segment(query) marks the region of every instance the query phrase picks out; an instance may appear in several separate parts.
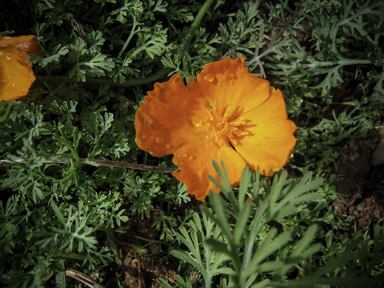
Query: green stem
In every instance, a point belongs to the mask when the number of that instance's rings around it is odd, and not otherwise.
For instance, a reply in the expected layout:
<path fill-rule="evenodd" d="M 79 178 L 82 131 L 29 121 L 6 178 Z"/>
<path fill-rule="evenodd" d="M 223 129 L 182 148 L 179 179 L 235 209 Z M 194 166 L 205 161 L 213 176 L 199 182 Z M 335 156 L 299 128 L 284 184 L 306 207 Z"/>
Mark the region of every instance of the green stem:
<path fill-rule="evenodd" d="M 169 68 L 163 68 L 158 71 L 152 75 L 148 77 L 139 79 L 130 79 L 122 83 L 116 82 L 112 79 L 89 78 L 83 83 L 88 84 L 105 85 L 125 87 L 130 87 L 152 83 L 166 75 L 173 70 Z M 66 76 L 40 76 L 36 76 L 37 81 L 43 81 L 60 83 L 67 82 L 75 81 L 75 80 Z"/>
<path fill-rule="evenodd" d="M 368 7 L 353 15 L 349 18 L 345 19 L 344 20 L 340 22 L 340 26 L 344 25 L 352 20 L 361 16 L 361 15 L 368 14 L 380 15 L 381 12 L 376 10 L 377 11 L 372 11 L 376 6 L 380 6 L 381 4 L 379 0 L 377 3 L 375 3 Z"/>
<path fill-rule="evenodd" d="M 118 53 L 118 57 L 121 57 L 124 52 L 129 44 L 132 38 L 137 31 L 135 31 L 135 29 L 137 25 L 136 19 L 134 17 L 133 19 L 134 21 L 132 29 L 129 36 L 128 37 L 126 41 L 119 54 Z"/>
<path fill-rule="evenodd" d="M 0 122 L 5 122 L 8 118 L 10 114 L 11 110 L 11 109 L 13 105 L 7 105 L 6 112 Z M 4 110 L 4 106 L 3 109 L 1 110 Z"/>
<path fill-rule="evenodd" d="M 122 260 L 121 261 L 119 250 L 116 244 L 115 238 L 112 230 L 110 229 L 106 229 L 105 232 L 106 232 L 108 241 L 110 245 L 109 246 L 111 249 L 115 257 L 115 261 L 119 268 L 123 265 Z"/>
<path fill-rule="evenodd" d="M 64 141 L 62 141 L 72 153 L 77 162 L 81 161 L 80 160 L 80 158 L 77 152 L 77 150 L 75 150 L 71 143 L 66 136 L 59 127 L 59 131 Z M 71 163 L 71 167 L 73 167 L 73 163 Z M 72 162 L 72 159 L 71 160 Z"/>
<path fill-rule="evenodd" d="M 356 60 L 344 59 L 346 60 L 332 61 L 322 61 L 312 60 L 314 61 L 309 60 L 307 61 L 311 61 L 311 63 L 305 64 L 299 64 L 296 66 L 300 69 L 321 68 L 321 67 L 330 66 L 338 66 L 343 67 L 341 66 L 356 65 L 368 65 L 373 63 L 369 60 Z M 277 64 L 276 67 L 279 67 L 280 70 L 288 69 L 292 68 L 290 64 Z"/>
<path fill-rule="evenodd" d="M 293 40 L 285 38 L 282 42 L 279 43 L 274 46 L 271 44 L 272 47 L 271 47 L 267 49 L 262 53 L 256 57 L 255 57 L 246 64 L 248 66 L 257 61 L 260 61 L 260 59 L 273 52 L 285 46 L 290 46 Z M 256 53 L 257 51 L 257 54 L 259 49 L 257 45 L 256 49 Z"/>
<path fill-rule="evenodd" d="M 179 62 L 187 51 L 188 51 L 189 45 L 194 34 L 194 32 L 199 26 L 204 16 L 213 2 L 213 0 L 206 0 L 205 2 L 196 16 L 192 24 L 184 41 L 179 50 L 178 57 Z"/>
<path fill-rule="evenodd" d="M 65 270 L 64 259 L 62 259 L 58 261 L 59 263 L 59 268 L 57 272 L 56 270 L 56 275 L 55 280 L 56 288 L 66 288 L 66 277 Z"/>
<path fill-rule="evenodd" d="M 373 63 L 369 60 L 356 60 L 344 59 L 346 60 L 334 61 L 327 61 L 323 62 L 317 61 L 321 63 L 320 67 L 321 66 L 327 66 L 338 65 L 342 66 L 353 65 L 368 65 Z"/>

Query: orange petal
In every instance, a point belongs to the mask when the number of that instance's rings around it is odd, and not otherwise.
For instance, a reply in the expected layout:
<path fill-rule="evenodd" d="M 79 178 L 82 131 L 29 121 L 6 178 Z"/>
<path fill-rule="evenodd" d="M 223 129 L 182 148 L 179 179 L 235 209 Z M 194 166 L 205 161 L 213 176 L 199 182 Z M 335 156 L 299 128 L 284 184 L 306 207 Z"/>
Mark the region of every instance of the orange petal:
<path fill-rule="evenodd" d="M 208 180 L 207 175 L 211 175 L 222 183 L 211 162 L 214 160 L 220 164 L 222 160 L 226 166 L 229 179 L 232 186 L 238 185 L 240 181 L 242 172 L 245 166 L 245 162 L 239 154 L 228 144 L 219 145 L 215 143 L 214 135 L 195 142 L 191 143 L 182 147 L 176 151 L 174 156 L 173 161 L 181 170 L 181 172 L 172 173 L 177 179 L 185 184 L 187 188 L 187 193 L 195 196 L 199 200 L 203 202 L 209 191 L 212 190 L 218 193 L 220 192 L 218 187 Z"/>
<path fill-rule="evenodd" d="M 262 104 L 269 96 L 269 81 L 255 76 L 249 73 L 248 68 L 244 67 L 245 60 L 241 55 L 235 60 L 228 58 L 205 65 L 204 70 L 197 75 L 197 81 L 201 91 L 204 96 L 210 104 L 218 109 L 219 113 L 223 114 L 228 106 L 239 107 L 237 112 L 242 114 Z"/>
<path fill-rule="evenodd" d="M 16 100 L 28 94 L 29 89 L 35 80 L 35 76 L 32 69 L 32 63 L 28 63 L 29 54 L 40 54 L 40 48 L 37 42 L 37 38 L 33 35 L 13 37 L 2 37 L 0 34 L 0 101 L 3 100 L 9 101 Z"/>
<path fill-rule="evenodd" d="M 39 55 L 41 50 L 37 40 L 36 36 L 32 35 L 24 36 L 10 37 L 4 36 L 3 38 L 0 34 L 0 48 L 10 48 L 17 49 L 23 51 L 27 54 L 34 54 Z"/>
<path fill-rule="evenodd" d="M 3 100 L 9 101 L 16 100 L 28 94 L 29 89 L 35 80 L 35 76 L 31 67 L 33 63 L 28 63 L 28 54 L 25 54 L 16 49 L 0 49 L 0 101 Z"/>
<path fill-rule="evenodd" d="M 238 126 L 239 130 L 247 131 L 249 134 L 245 136 L 236 136 L 237 144 L 234 146 L 236 150 L 245 160 L 248 166 L 254 170 L 259 169 L 261 174 L 266 176 L 270 176 L 276 171 L 280 170 L 287 162 L 296 144 L 296 139 L 293 135 L 297 128 L 294 122 L 287 119 L 286 107 L 284 99 L 280 90 L 270 87 L 270 98 L 261 105 L 250 111 L 242 115 L 241 118 L 247 121 L 247 124 Z"/>
<path fill-rule="evenodd" d="M 206 112 L 209 108 L 208 102 L 201 96 L 200 91 L 195 81 L 191 79 L 188 87 L 184 84 L 180 74 L 172 76 L 169 81 L 162 83 L 155 83 L 155 90 L 148 92 L 148 96 L 144 97 L 145 102 L 140 107 L 135 116 L 136 142 L 140 149 L 148 151 L 154 156 L 161 156 L 174 153 L 179 148 L 194 141 L 197 141 L 205 137 L 208 132 L 206 128 L 201 125 L 208 114 Z"/>

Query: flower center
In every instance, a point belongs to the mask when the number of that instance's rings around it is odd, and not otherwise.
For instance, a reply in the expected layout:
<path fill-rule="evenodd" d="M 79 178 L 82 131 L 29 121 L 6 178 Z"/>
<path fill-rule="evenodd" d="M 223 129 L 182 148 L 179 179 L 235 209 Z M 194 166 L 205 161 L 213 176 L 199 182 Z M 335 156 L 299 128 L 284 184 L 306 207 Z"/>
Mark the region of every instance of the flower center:
<path fill-rule="evenodd" d="M 212 127 L 214 127 L 213 131 L 215 138 L 215 142 L 221 146 L 223 145 L 225 141 L 229 141 L 233 146 L 238 144 L 236 137 L 248 135 L 250 133 L 245 131 L 239 130 L 238 126 L 246 124 L 245 120 L 241 119 L 241 117 L 234 117 L 234 110 L 232 105 L 228 105 L 224 112 L 223 116 L 219 115 L 219 114 L 214 104 L 212 108 L 209 112 L 213 123 Z"/>

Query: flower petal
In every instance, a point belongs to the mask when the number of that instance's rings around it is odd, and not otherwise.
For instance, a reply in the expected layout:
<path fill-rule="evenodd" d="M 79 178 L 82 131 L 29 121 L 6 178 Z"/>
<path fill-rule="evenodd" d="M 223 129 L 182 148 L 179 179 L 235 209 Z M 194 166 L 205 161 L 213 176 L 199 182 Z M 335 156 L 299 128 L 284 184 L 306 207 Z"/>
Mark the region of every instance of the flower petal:
<path fill-rule="evenodd" d="M 181 168 L 181 172 L 172 173 L 177 179 L 185 184 L 187 188 L 187 193 L 195 196 L 199 200 L 203 202 L 209 191 L 212 190 L 218 193 L 220 192 L 219 188 L 210 181 L 208 180 L 207 175 L 211 175 L 222 183 L 211 162 L 214 160 L 219 163 L 224 162 L 228 174 L 229 180 L 232 186 L 238 185 L 240 181 L 242 172 L 246 165 L 245 162 L 239 154 L 228 144 L 219 145 L 215 141 L 214 136 L 211 136 L 197 142 L 193 142 L 178 149 L 174 154 L 173 162 Z"/>
<path fill-rule="evenodd" d="M 28 94 L 29 89 L 35 80 L 35 76 L 31 67 L 33 63 L 28 63 L 28 54 L 21 52 L 16 49 L 0 49 L 0 81 L 2 85 L 0 85 L 0 101 L 3 100 L 9 101 L 16 100 Z"/>
<path fill-rule="evenodd" d="M 291 121 L 287 119 L 286 107 L 284 99 L 280 90 L 270 87 L 270 98 L 261 105 L 241 116 L 248 124 L 238 126 L 239 130 L 245 131 L 250 134 L 236 137 L 237 142 L 234 146 L 236 150 L 245 160 L 248 166 L 254 170 L 259 169 L 261 174 L 266 176 L 270 176 L 276 171 L 280 170 L 287 162 L 296 144 L 296 139 L 293 134 L 297 129 L 296 125 Z"/>
<path fill-rule="evenodd" d="M 40 54 L 40 48 L 38 44 L 37 39 L 34 35 L 13 37 L 4 37 L 0 35 L 0 84 L 0 100 L 4 100 L 9 101 L 16 100 L 28 94 L 29 88 L 35 80 L 35 76 L 32 69 L 32 63 L 28 63 L 29 54 Z"/>
<path fill-rule="evenodd" d="M 248 68 L 244 67 L 245 60 L 241 55 L 235 60 L 228 58 L 205 65 L 204 70 L 197 75 L 197 81 L 201 91 L 204 96 L 210 104 L 218 109 L 219 113 L 223 114 L 226 110 L 228 106 L 239 107 L 237 113 L 245 113 L 254 108 L 262 104 L 269 96 L 269 81 L 250 74 Z"/>
<path fill-rule="evenodd" d="M 17 49 L 23 51 L 27 54 L 34 54 L 39 55 L 41 51 L 36 36 L 32 35 L 29 35 L 25 36 L 19 36 L 13 37 L 3 36 L 5 37 L 0 36 L 0 48 L 10 48 Z"/>
<path fill-rule="evenodd" d="M 148 96 L 144 97 L 145 102 L 140 107 L 135 116 L 136 142 L 140 149 L 148 151 L 154 156 L 161 156 L 174 153 L 179 148 L 191 142 L 205 138 L 207 131 L 201 124 L 208 114 L 205 110 L 209 109 L 209 104 L 201 95 L 198 87 L 196 81 L 190 80 L 188 87 L 184 84 L 180 74 L 172 76 L 169 81 L 162 83 L 155 83 L 155 90 L 148 92 Z"/>

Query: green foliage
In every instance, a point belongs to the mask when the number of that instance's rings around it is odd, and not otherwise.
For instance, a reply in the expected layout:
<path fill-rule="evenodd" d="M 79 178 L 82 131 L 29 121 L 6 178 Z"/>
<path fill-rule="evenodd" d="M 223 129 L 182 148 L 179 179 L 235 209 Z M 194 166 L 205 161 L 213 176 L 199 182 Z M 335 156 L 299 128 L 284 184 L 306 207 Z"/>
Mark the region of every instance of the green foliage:
<path fill-rule="evenodd" d="M 293 181 L 287 177 L 287 173 L 283 172 L 280 176 L 275 176 L 272 184 L 262 185 L 259 170 L 252 174 L 247 166 L 243 171 L 237 198 L 230 184 L 224 164 L 222 162 L 222 168 L 214 161 L 215 168 L 224 186 L 209 174 L 209 179 L 219 187 L 226 199 L 211 191 L 209 195 L 212 209 L 204 206 L 202 215 L 204 221 L 195 213 L 190 225 L 190 232 L 184 227 L 179 228 L 181 233 L 176 234 L 178 240 L 187 247 L 187 251 L 172 251 L 172 255 L 193 266 L 202 277 L 203 287 L 212 287 L 213 276 L 221 275 L 220 284 L 225 287 L 316 287 L 313 285 L 323 284 L 327 287 L 346 285 L 350 287 L 377 287 L 384 277 L 379 267 L 384 251 L 384 227 L 375 225 L 373 240 L 365 235 L 355 234 L 350 240 L 346 233 L 335 242 L 332 234 L 328 233 L 326 239 L 326 246 L 322 246 L 318 243 L 312 244 L 319 231 L 317 224 L 307 227 L 302 235 L 296 235 L 289 231 L 278 232 L 278 228 L 268 228 L 267 222 L 284 223 L 292 215 L 298 212 L 298 208 L 305 203 L 316 200 L 322 196 L 319 189 L 323 179 L 312 179 L 312 173 L 308 173 L 301 178 Z M 299 273 L 297 279 L 286 280 L 285 274 L 293 269 L 298 269 Z M 189 287 L 190 283 L 185 283 L 180 275 L 176 278 L 178 287 Z M 162 279 L 158 282 L 165 287 L 172 287 Z M 252 201 L 245 201 L 246 196 L 250 194 Z M 235 224 L 230 224 L 230 218 L 235 220 Z M 228 282 L 228 277 L 222 275 L 230 275 Z"/>
<path fill-rule="evenodd" d="M 75 287 L 75 282 L 63 283 L 65 270 L 74 268 L 88 275 L 112 270 L 121 274 L 120 234 L 129 231 L 128 220 L 151 219 L 159 240 L 174 252 L 159 255 L 178 274 L 175 279 L 177 287 L 191 287 L 196 284 L 190 275 L 195 275 L 199 284 L 222 287 L 330 287 L 346 285 L 352 287 L 374 285 L 382 281 L 383 227 L 376 225 L 371 233 L 349 235 L 338 232 L 345 225 L 329 205 L 336 197 L 334 166 L 342 147 L 350 141 L 363 137 L 382 121 L 384 87 L 383 2 L 375 0 L 284 1 L 269 3 L 247 1 L 123 0 L 13 0 L 3 4 L 0 13 L 1 33 L 20 35 L 36 34 L 43 53 L 30 56 L 37 79 L 26 96 L 18 101 L 0 103 L 0 195 L 0 273 L 2 282 L 9 287 Z M 169 156 L 155 159 L 135 145 L 134 115 L 146 92 L 153 89 L 153 83 L 166 81 L 170 75 L 180 72 L 186 81 L 202 70 L 205 64 L 227 57 L 235 58 L 244 55 L 249 72 L 272 81 L 272 85 L 281 89 L 286 100 L 288 116 L 299 128 L 296 134 L 298 141 L 287 167 L 292 177 L 283 172 L 272 180 L 245 170 L 239 188 L 230 188 L 225 170 L 216 167 L 224 186 L 211 178 L 220 188 L 225 198 L 212 193 L 203 211 L 196 211 L 184 185 L 165 173 L 104 166 L 95 161 L 102 160 L 175 168 Z M 319 179 L 313 180 L 312 175 L 327 178 L 321 187 Z M 172 287 L 164 280 L 158 280 L 165 287 Z M 112 279 L 113 284 L 122 286 L 118 279 Z"/>

